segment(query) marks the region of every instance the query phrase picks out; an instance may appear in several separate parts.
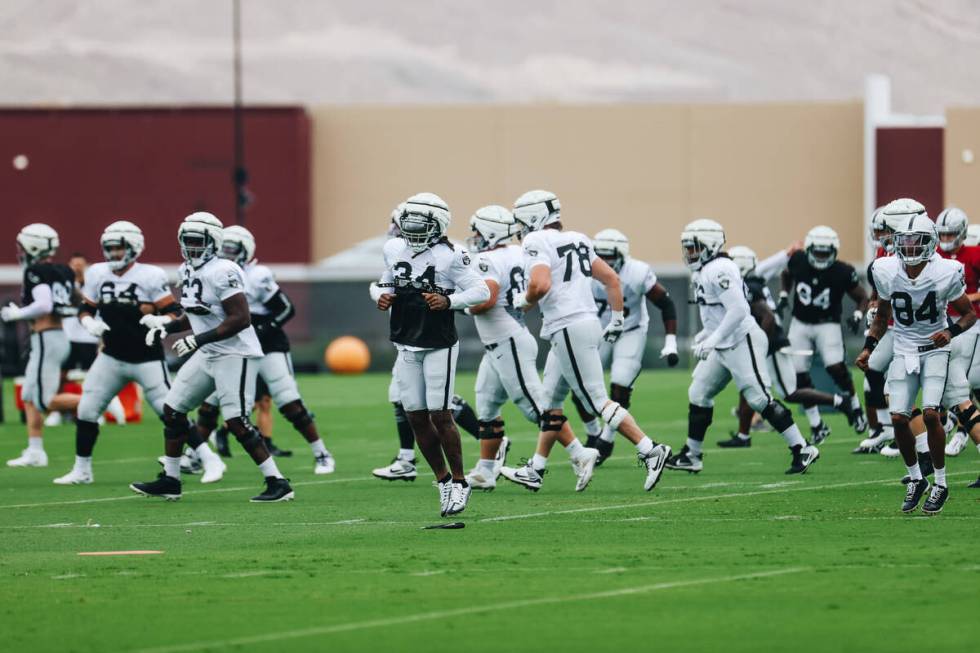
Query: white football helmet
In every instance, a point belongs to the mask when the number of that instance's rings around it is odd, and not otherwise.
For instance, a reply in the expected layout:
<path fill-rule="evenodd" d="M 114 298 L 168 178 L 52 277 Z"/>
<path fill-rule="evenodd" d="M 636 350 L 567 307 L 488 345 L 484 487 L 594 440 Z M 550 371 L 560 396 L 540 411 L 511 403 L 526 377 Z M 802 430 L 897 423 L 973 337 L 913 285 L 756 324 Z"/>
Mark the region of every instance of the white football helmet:
<path fill-rule="evenodd" d="M 243 226 L 235 225 L 223 229 L 223 240 L 219 256 L 236 262 L 239 266 L 243 266 L 254 258 L 256 249 L 256 243 L 253 234 Z"/>
<path fill-rule="evenodd" d="M 965 241 L 969 224 L 968 218 L 964 211 L 955 207 L 948 207 L 941 212 L 936 219 L 936 225 L 939 238 L 939 247 L 945 252 L 955 252 Z M 944 240 L 943 236 L 953 236 L 948 240 Z"/>
<path fill-rule="evenodd" d="M 970 223 L 967 228 L 967 233 L 964 241 L 964 245 L 971 246 L 976 246 L 980 245 L 980 223 L 976 224 Z"/>
<path fill-rule="evenodd" d="M 100 238 L 100 242 L 104 257 L 110 269 L 119 270 L 126 268 L 142 254 L 145 245 L 144 236 L 140 228 L 130 221 L 121 220 L 112 223 L 106 227 Z M 118 247 L 124 248 L 123 257 L 116 259 L 108 250 Z"/>
<path fill-rule="evenodd" d="M 400 237 L 401 234 L 398 225 L 398 220 L 403 209 L 404 203 L 399 203 L 392 211 L 390 218 L 390 222 L 386 234 L 388 238 L 393 238 Z"/>
<path fill-rule="evenodd" d="M 804 241 L 804 248 L 810 265 L 816 269 L 827 269 L 836 261 L 840 246 L 839 235 L 831 228 L 823 225 L 812 228 L 807 234 Z"/>
<path fill-rule="evenodd" d="M 593 239 L 593 247 L 596 255 L 605 260 L 618 274 L 629 256 L 629 238 L 620 231 L 615 229 L 604 229 L 596 234 Z"/>
<path fill-rule="evenodd" d="M 196 267 L 201 265 L 220 253 L 223 237 L 223 226 L 220 220 L 212 214 L 207 212 L 196 212 L 187 216 L 180 225 L 178 231 L 178 240 L 182 255 L 187 262 Z"/>
<path fill-rule="evenodd" d="M 54 256 L 60 244 L 57 232 L 47 224 L 39 223 L 32 223 L 22 228 L 16 238 L 18 253 L 18 260 L 24 267 L 29 266 L 42 259 Z"/>
<path fill-rule="evenodd" d="M 699 270 L 709 261 L 719 253 L 725 242 L 725 235 L 723 227 L 718 223 L 709 219 L 698 219 L 688 224 L 682 232 L 681 237 L 682 253 L 683 259 L 688 268 L 695 271 Z"/>
<path fill-rule="evenodd" d="M 533 190 L 525 193 L 515 200 L 513 213 L 516 221 L 520 223 L 525 233 L 535 231 L 560 220 L 560 202 L 555 194 L 545 190 Z"/>
<path fill-rule="evenodd" d="M 757 265 L 757 255 L 753 250 L 746 246 L 735 246 L 728 250 L 729 257 L 736 263 L 743 278 L 747 277 L 753 272 Z"/>
<path fill-rule="evenodd" d="M 479 209 L 471 216 L 470 224 L 473 234 L 466 240 L 468 249 L 472 252 L 480 252 L 489 250 L 510 239 L 520 231 L 512 214 L 507 208 L 497 205 L 489 205 Z"/>
<path fill-rule="evenodd" d="M 885 218 L 884 211 L 884 207 L 878 207 L 873 212 L 869 229 L 869 239 L 872 245 L 876 249 L 881 248 L 888 253 L 892 253 L 892 240 L 893 232 Z"/>
<path fill-rule="evenodd" d="M 927 215 L 923 214 L 912 217 L 902 228 L 896 230 L 894 238 L 894 248 L 897 255 L 907 266 L 917 265 L 927 260 L 934 255 L 938 242 L 938 234 L 935 223 Z"/>
<path fill-rule="evenodd" d="M 916 200 L 907 198 L 901 198 L 890 202 L 880 211 L 887 225 L 894 234 L 901 228 L 906 228 L 910 226 L 913 218 L 920 215 L 928 216 L 924 206 Z"/>
<path fill-rule="evenodd" d="M 419 193 L 409 198 L 400 206 L 401 210 L 397 222 L 401 236 L 413 251 L 422 252 L 434 245 L 445 236 L 450 224 L 451 216 L 448 205 L 438 196 L 432 193 Z"/>

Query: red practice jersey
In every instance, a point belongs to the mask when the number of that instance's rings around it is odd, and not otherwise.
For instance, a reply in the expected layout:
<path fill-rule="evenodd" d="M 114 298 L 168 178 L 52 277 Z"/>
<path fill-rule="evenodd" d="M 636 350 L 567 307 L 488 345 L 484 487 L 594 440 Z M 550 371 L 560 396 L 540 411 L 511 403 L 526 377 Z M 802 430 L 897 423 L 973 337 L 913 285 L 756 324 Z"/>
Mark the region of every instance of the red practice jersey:
<path fill-rule="evenodd" d="M 978 292 L 978 284 L 980 284 L 980 246 L 969 246 L 963 245 L 956 252 L 952 253 L 944 252 L 941 248 L 936 250 L 944 258 L 958 261 L 963 265 L 967 294 L 973 294 Z M 959 316 L 953 307 L 949 304 L 948 309 L 949 316 L 955 318 Z M 980 300 L 973 303 L 975 312 L 976 310 L 980 316 Z"/>

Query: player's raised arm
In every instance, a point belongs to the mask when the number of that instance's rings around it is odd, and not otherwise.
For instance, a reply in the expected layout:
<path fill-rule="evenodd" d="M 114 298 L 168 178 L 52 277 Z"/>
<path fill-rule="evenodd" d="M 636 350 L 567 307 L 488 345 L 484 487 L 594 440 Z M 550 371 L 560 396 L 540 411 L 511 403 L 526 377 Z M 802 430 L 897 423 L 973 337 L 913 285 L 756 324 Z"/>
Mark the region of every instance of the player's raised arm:
<path fill-rule="evenodd" d="M 0 319 L 6 322 L 22 320 L 32 320 L 51 313 L 54 309 L 53 293 L 50 285 L 43 283 L 34 286 L 31 290 L 32 303 L 22 306 L 18 306 L 12 302 L 0 310 Z"/>

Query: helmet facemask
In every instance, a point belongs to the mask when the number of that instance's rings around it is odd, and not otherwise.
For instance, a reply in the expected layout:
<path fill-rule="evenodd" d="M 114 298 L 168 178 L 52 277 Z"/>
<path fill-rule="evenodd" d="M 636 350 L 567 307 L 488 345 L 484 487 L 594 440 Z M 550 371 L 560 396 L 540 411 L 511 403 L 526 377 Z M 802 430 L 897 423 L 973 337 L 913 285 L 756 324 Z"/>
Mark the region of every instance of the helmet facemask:
<path fill-rule="evenodd" d="M 608 264 L 615 272 L 620 273 L 625 262 L 625 258 L 618 249 L 611 249 L 596 247 L 594 247 L 596 255 Z"/>
<path fill-rule="evenodd" d="M 109 239 L 103 239 L 101 243 L 104 257 L 110 269 L 116 271 L 124 269 L 128 266 L 135 260 L 137 256 L 135 248 L 124 238 L 113 238 Z M 121 255 L 118 254 L 121 249 Z"/>
<path fill-rule="evenodd" d="M 934 235 L 923 232 L 898 232 L 894 238 L 894 246 L 895 252 L 904 263 L 909 266 L 917 265 L 929 259 L 936 250 L 936 239 Z"/>
<path fill-rule="evenodd" d="M 424 251 L 433 245 L 442 236 L 440 226 L 432 216 L 416 213 L 405 213 L 400 217 L 398 225 L 401 232 L 401 236 L 413 251 L 418 252 Z"/>
<path fill-rule="evenodd" d="M 247 252 L 244 244 L 240 241 L 226 238 L 223 241 L 219 256 L 224 259 L 231 260 L 241 266 L 245 265 L 247 256 Z"/>
<path fill-rule="evenodd" d="M 700 270 L 707 261 L 712 255 L 710 248 L 703 243 L 695 236 L 681 238 L 682 252 L 682 256 L 684 261 L 688 268 L 695 271 Z"/>
<path fill-rule="evenodd" d="M 939 227 L 938 230 L 939 240 L 938 245 L 941 250 L 947 253 L 952 253 L 958 250 L 964 242 L 966 235 L 966 228 L 954 229 Z"/>
<path fill-rule="evenodd" d="M 806 252 L 809 263 L 813 268 L 822 270 L 826 269 L 833 265 L 837 257 L 837 248 L 829 244 L 814 243 L 807 247 Z"/>
<path fill-rule="evenodd" d="M 202 231 L 196 231 L 192 229 L 185 229 L 180 233 L 178 238 L 182 254 L 185 259 L 193 265 L 199 265 L 213 258 L 217 253 L 217 245 L 212 237 L 209 233 Z"/>

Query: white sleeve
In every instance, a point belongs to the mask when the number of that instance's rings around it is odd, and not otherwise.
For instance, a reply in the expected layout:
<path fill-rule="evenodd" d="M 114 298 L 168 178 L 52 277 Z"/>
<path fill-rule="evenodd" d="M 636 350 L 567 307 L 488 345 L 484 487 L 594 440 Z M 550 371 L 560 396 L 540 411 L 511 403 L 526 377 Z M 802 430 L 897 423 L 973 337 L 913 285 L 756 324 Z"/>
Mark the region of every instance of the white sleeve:
<path fill-rule="evenodd" d="M 84 300 L 97 305 L 99 298 L 96 296 L 99 294 L 96 285 L 96 276 L 90 273 L 89 269 L 89 273 L 85 274 L 85 280 L 81 290 L 81 294 Z"/>
<path fill-rule="evenodd" d="M 465 253 L 454 252 L 453 260 L 449 271 L 449 275 L 457 290 L 449 296 L 450 308 L 460 309 L 478 305 L 484 303 L 489 300 L 491 295 L 489 287 L 481 277 L 469 264 L 469 258 Z"/>
<path fill-rule="evenodd" d="M 947 302 L 953 301 L 966 294 L 965 271 L 961 264 L 958 271 L 950 276 L 947 286 L 945 298 Z"/>
<path fill-rule="evenodd" d="M 657 279 L 656 275 L 651 267 L 647 266 L 646 274 L 642 277 L 642 284 L 640 290 L 641 294 L 645 295 L 650 292 L 657 283 Z"/>
<path fill-rule="evenodd" d="M 499 285 L 501 285 L 501 281 L 499 272 L 490 259 L 487 256 L 481 255 L 477 257 L 476 262 L 477 268 L 482 278 L 486 280 L 493 280 Z"/>
<path fill-rule="evenodd" d="M 720 337 L 733 331 L 738 324 L 750 314 L 749 304 L 745 298 L 741 279 L 732 279 L 730 275 L 723 272 L 716 277 L 714 283 L 722 290 L 718 296 L 720 302 L 725 308 L 725 316 L 712 335 Z"/>
<path fill-rule="evenodd" d="M 386 289 L 380 288 L 377 282 L 372 282 L 369 286 L 369 294 L 373 302 L 377 303 L 382 295 L 385 294 Z"/>
<path fill-rule="evenodd" d="M 392 266 L 389 260 L 389 245 L 396 241 L 393 239 L 389 239 L 386 243 L 383 249 L 383 254 L 384 270 L 377 284 L 384 286 L 381 290 L 383 292 L 391 292 L 391 284 L 393 283 L 394 277 L 392 271 Z"/>
<path fill-rule="evenodd" d="M 525 269 L 529 271 L 534 267 L 540 265 L 545 265 L 551 268 L 554 263 L 554 257 L 558 253 L 550 251 L 551 248 L 545 247 L 546 243 L 543 239 L 534 232 L 525 238 L 522 244 L 522 248 L 525 262 Z"/>
<path fill-rule="evenodd" d="M 173 298 L 173 294 L 170 287 L 169 281 L 165 273 L 162 269 L 155 274 L 150 287 L 148 289 L 148 295 L 151 301 L 155 303 L 167 297 Z M 86 287 L 89 285 L 86 280 Z M 97 300 L 92 299 L 93 303 Z"/>
<path fill-rule="evenodd" d="M 34 301 L 30 304 L 21 308 L 21 319 L 34 319 L 53 312 L 54 306 L 52 292 L 50 285 L 44 284 L 40 284 L 33 287 L 32 292 L 32 297 Z"/>
<path fill-rule="evenodd" d="M 279 287 L 274 278 L 271 271 L 267 267 L 263 266 L 257 270 L 256 278 L 253 290 L 256 296 L 258 303 L 263 304 L 267 302 L 279 291 Z"/>
<path fill-rule="evenodd" d="M 232 264 L 217 272 L 215 280 L 215 293 L 221 302 L 233 296 L 244 292 L 245 284 L 243 271 L 237 265 Z"/>
<path fill-rule="evenodd" d="M 881 269 L 876 265 L 872 263 L 871 272 L 871 284 L 878 294 L 879 299 L 886 301 L 890 301 L 891 297 L 891 284 L 887 274 L 883 273 Z"/>
<path fill-rule="evenodd" d="M 789 258 L 784 249 L 775 254 L 757 263 L 755 270 L 756 274 L 767 281 L 780 272 L 788 265 Z"/>

